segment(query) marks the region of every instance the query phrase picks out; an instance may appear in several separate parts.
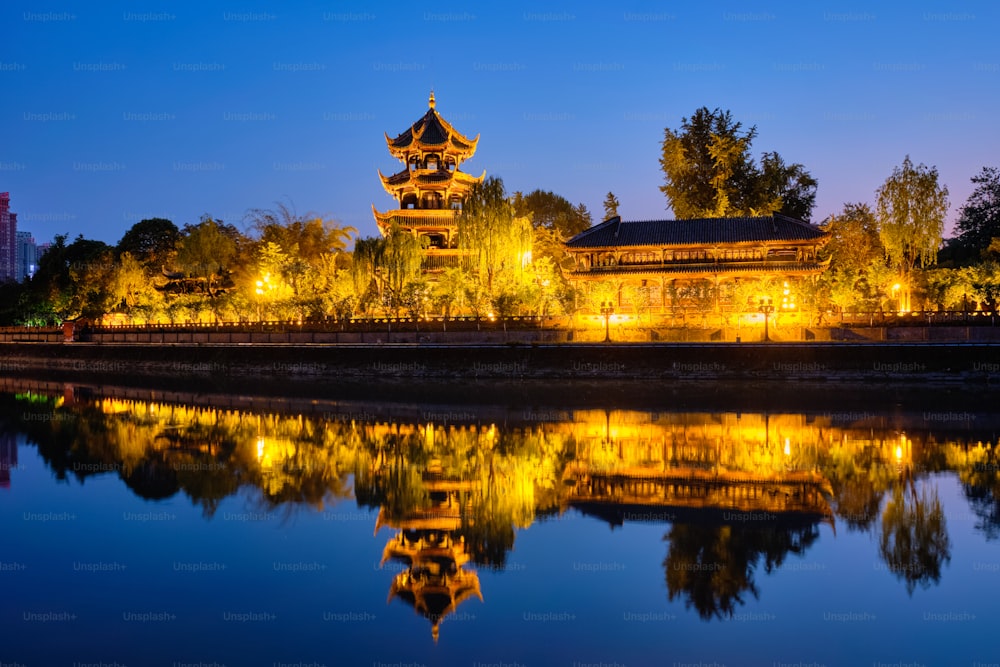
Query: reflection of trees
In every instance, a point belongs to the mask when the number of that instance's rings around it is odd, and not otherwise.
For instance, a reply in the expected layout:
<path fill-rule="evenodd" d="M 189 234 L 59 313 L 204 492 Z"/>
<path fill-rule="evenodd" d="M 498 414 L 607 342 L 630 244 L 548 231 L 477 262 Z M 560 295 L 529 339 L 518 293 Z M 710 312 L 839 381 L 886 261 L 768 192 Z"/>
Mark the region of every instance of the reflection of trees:
<path fill-rule="evenodd" d="M 957 469 L 964 494 L 970 505 L 970 509 L 977 517 L 976 529 L 981 530 L 989 541 L 1000 537 L 1000 473 L 1000 461 L 997 454 L 997 448 L 990 446 L 984 447 L 981 442 L 975 446 L 966 446 L 950 445 L 946 447 L 948 468 Z"/>
<path fill-rule="evenodd" d="M 830 444 L 823 458 L 822 467 L 830 477 L 835 497 L 835 514 L 845 523 L 849 530 L 867 531 L 876 523 L 884 494 L 898 476 L 893 466 L 887 461 L 885 452 L 892 445 L 883 439 L 852 440 L 845 437 Z"/>
<path fill-rule="evenodd" d="M 918 583 L 925 589 L 940 580 L 942 563 L 950 561 L 950 544 L 943 510 L 935 488 L 929 491 L 925 484 L 918 493 L 912 479 L 909 479 L 909 495 L 905 483 L 894 486 L 891 496 L 883 512 L 880 546 L 880 554 L 890 571 L 905 582 L 908 593 L 912 593 Z"/>
<path fill-rule="evenodd" d="M 745 604 L 746 593 L 757 599 L 759 594 L 754 575 L 761 566 L 767 574 L 780 566 L 789 553 L 802 554 L 820 536 L 816 524 L 801 526 L 784 526 L 772 522 L 761 526 L 729 525 L 675 524 L 665 538 L 670 543 L 664 564 L 669 599 L 683 598 L 687 609 L 694 608 L 704 620 L 731 618 L 739 605 Z"/>

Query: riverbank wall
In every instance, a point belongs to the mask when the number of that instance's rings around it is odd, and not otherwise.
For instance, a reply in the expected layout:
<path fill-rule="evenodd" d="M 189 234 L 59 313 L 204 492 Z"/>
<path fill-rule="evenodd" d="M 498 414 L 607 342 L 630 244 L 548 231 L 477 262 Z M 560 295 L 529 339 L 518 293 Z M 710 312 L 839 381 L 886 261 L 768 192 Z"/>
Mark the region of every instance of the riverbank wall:
<path fill-rule="evenodd" d="M 885 342 L 881 343 L 720 343 L 518 344 L 441 345 L 406 343 L 357 345 L 283 344 L 141 344 L 75 342 L 71 343 L 0 343 L 0 375 L 65 372 L 79 376 L 102 375 L 188 377 L 355 379 L 548 379 L 692 381 L 746 380 L 802 381 L 1000 383 L 1000 345 L 988 343 Z"/>

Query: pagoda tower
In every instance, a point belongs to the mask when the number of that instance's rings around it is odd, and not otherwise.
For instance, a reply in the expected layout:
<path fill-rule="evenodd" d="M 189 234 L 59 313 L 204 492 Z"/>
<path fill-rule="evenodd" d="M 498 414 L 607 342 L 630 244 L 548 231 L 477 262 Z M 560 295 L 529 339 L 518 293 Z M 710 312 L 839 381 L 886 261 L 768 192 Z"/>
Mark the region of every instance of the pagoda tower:
<path fill-rule="evenodd" d="M 457 217 L 471 188 L 485 178 L 485 171 L 478 178 L 458 170 L 461 163 L 475 154 L 479 136 L 470 139 L 460 133 L 438 114 L 434 95 L 431 91 L 428 111 L 409 128 L 394 139 L 385 134 L 389 152 L 405 165 L 401 171 L 388 177 L 378 173 L 386 192 L 396 198 L 397 208 L 383 213 L 372 207 L 380 231 L 384 236 L 393 224 L 419 238 L 426 249 L 425 269 L 450 265 L 458 259 Z"/>

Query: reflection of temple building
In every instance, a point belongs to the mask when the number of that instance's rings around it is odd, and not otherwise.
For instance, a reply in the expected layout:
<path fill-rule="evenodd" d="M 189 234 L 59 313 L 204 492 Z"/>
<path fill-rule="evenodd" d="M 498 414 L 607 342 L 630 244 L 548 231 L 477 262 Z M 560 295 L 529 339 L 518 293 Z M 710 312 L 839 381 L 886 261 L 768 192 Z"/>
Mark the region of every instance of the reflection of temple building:
<path fill-rule="evenodd" d="M 0 488 L 10 488 L 11 471 L 17 467 L 17 443 L 14 435 L 9 433 L 0 434 Z"/>
<path fill-rule="evenodd" d="M 647 289 L 650 307 L 680 306 L 695 294 L 705 292 L 696 288 L 706 284 L 713 288 L 768 277 L 786 281 L 821 274 L 829 263 L 819 261 L 818 252 L 828 238 L 824 232 L 804 222 L 776 214 L 768 217 L 680 220 L 626 221 L 614 217 L 573 237 L 564 245 L 576 264 L 567 277 L 575 282 L 612 280 Z"/>
<path fill-rule="evenodd" d="M 740 513 L 751 516 L 791 516 L 825 518 L 833 516 L 827 499 L 833 494 L 829 481 L 814 473 L 792 471 L 775 475 L 763 475 L 741 472 L 711 472 L 694 468 L 679 467 L 664 471 L 650 469 L 602 472 L 590 471 L 585 463 L 567 467 L 563 482 L 572 489 L 566 500 L 567 504 L 588 512 L 599 514 L 618 524 L 627 518 L 637 520 L 677 521 L 684 513 L 694 510 L 710 510 L 723 513 L 723 518 Z"/>
<path fill-rule="evenodd" d="M 473 157 L 479 138 L 469 139 L 460 133 L 438 114 L 434 96 L 431 92 L 428 111 L 408 129 L 394 139 L 386 138 L 390 153 L 405 164 L 403 170 L 391 176 L 379 175 L 386 191 L 396 199 L 397 209 L 383 213 L 373 210 L 380 231 L 384 234 L 394 223 L 402 230 L 417 236 L 426 247 L 425 267 L 432 268 L 449 265 L 458 259 L 457 216 L 471 187 L 482 180 L 486 173 L 476 178 L 459 170 L 460 162 Z"/>
<path fill-rule="evenodd" d="M 389 600 L 399 597 L 432 623 L 432 637 L 437 641 L 441 622 L 464 601 L 474 596 L 482 600 L 478 573 L 463 568 L 471 560 L 464 539 L 459 533 L 462 521 L 459 503 L 459 490 L 468 490 L 468 483 L 427 480 L 432 502 L 429 507 L 408 512 L 406 518 L 399 520 L 389 518 L 384 506 L 380 511 L 375 530 L 385 525 L 399 531 L 388 542 L 383 553 L 382 564 L 392 560 L 405 564 L 407 569 L 397 574 L 391 584 Z"/>

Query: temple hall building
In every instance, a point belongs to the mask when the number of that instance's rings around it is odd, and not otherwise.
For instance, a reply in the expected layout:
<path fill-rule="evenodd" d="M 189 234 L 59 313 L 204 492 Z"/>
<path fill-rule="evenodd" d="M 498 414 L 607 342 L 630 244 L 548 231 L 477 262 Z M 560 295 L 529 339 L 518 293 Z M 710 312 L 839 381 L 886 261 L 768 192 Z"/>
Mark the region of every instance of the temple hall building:
<path fill-rule="evenodd" d="M 384 236 L 394 223 L 401 229 L 417 236 L 426 249 L 424 269 L 456 265 L 459 257 L 457 217 L 471 188 L 485 178 L 485 171 L 478 177 L 459 171 L 460 164 L 474 155 L 480 136 L 470 139 L 456 130 L 437 112 L 435 98 L 432 91 L 427 112 L 409 128 L 394 138 L 385 137 L 390 154 L 403 163 L 403 169 L 392 176 L 379 175 L 386 192 L 396 199 L 396 208 L 382 213 L 372 206 L 377 225 Z"/>
<path fill-rule="evenodd" d="M 624 221 L 616 216 L 580 233 L 566 242 L 565 248 L 573 259 L 573 266 L 565 273 L 568 279 L 579 284 L 591 281 L 611 281 L 619 285 L 617 306 L 625 306 L 622 285 L 646 288 L 649 308 L 684 308 L 710 292 L 713 310 L 732 309 L 728 299 L 733 287 L 741 281 L 754 281 L 764 278 L 793 283 L 818 276 L 828 267 L 829 259 L 821 260 L 818 253 L 828 239 L 828 234 L 808 223 L 778 214 L 772 216 L 676 220 Z"/>

